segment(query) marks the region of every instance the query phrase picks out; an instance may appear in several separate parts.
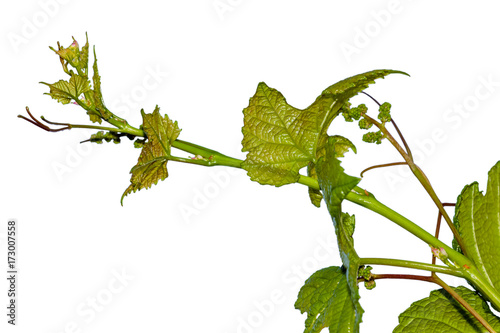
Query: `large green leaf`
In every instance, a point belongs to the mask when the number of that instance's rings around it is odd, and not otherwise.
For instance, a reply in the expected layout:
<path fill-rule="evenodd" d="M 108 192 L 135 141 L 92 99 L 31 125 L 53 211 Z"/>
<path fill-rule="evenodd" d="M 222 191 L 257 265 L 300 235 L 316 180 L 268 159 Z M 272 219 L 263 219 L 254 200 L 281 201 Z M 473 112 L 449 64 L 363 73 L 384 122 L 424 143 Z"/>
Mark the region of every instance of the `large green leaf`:
<path fill-rule="evenodd" d="M 131 170 L 131 183 L 123 194 L 121 199 L 122 203 L 125 196 L 140 189 L 149 188 L 160 180 L 165 180 L 168 176 L 166 164 L 171 154 L 171 143 L 176 140 L 180 132 L 177 122 L 170 120 L 166 114 L 164 117 L 160 116 L 158 105 L 152 114 L 145 114 L 142 109 L 141 112 L 143 119 L 143 128 L 148 140 L 143 146 L 138 162 Z"/>
<path fill-rule="evenodd" d="M 319 270 L 306 280 L 298 295 L 298 298 L 295 304 L 295 308 L 301 311 L 301 313 L 307 312 L 307 316 L 304 333 L 317 333 L 328 326 L 330 333 L 336 332 L 341 333 L 353 332 L 356 325 L 356 310 L 354 305 L 358 301 L 353 299 L 347 282 L 345 268 L 333 266 Z"/>
<path fill-rule="evenodd" d="M 255 94 L 250 100 L 249 106 L 243 110 L 244 118 L 242 149 L 248 153 L 242 166 L 248 173 L 251 179 L 260 183 L 278 186 L 296 182 L 300 177 L 299 170 L 311 162 L 316 163 L 318 158 L 317 152 L 326 142 L 326 133 L 331 122 L 339 113 L 342 106 L 352 97 L 364 89 L 377 78 L 381 78 L 392 73 L 406 73 L 390 70 L 376 70 L 348 78 L 329 87 L 308 107 L 302 110 L 289 105 L 282 94 L 275 89 L 269 87 L 264 83 L 260 83 Z"/>
<path fill-rule="evenodd" d="M 474 263 L 491 285 L 500 291 L 500 161 L 488 172 L 488 177 L 487 190 L 485 196 L 479 189 L 477 181 L 466 186 L 458 198 L 455 213 L 454 222 L 462 238 L 468 256 Z M 456 242 L 454 242 L 455 249 L 458 249 Z"/>
<path fill-rule="evenodd" d="M 440 289 L 431 292 L 429 297 L 425 298 L 414 303 L 399 316 L 399 325 L 395 328 L 394 333 L 422 333 L 426 332 L 467 333 L 488 332 L 470 313 L 444 290 Z M 476 293 L 462 286 L 453 289 L 469 304 L 496 330 L 500 330 L 500 319 L 494 315 L 488 307 L 487 303 Z"/>

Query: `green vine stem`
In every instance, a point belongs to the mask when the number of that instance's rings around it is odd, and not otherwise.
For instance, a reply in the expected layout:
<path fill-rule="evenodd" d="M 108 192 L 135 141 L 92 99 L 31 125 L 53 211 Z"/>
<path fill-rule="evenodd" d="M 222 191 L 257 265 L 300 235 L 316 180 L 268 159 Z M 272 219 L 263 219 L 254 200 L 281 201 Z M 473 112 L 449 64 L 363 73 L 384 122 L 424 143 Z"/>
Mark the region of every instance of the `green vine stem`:
<path fill-rule="evenodd" d="M 398 267 L 415 269 L 445 274 L 454 276 L 464 278 L 464 274 L 460 270 L 456 268 L 425 263 L 405 260 L 382 258 L 360 258 L 360 265 L 376 265 L 393 266 Z"/>
<path fill-rule="evenodd" d="M 476 267 L 472 261 L 462 254 L 456 251 L 408 219 L 378 201 L 373 195 L 358 187 L 357 187 L 346 196 L 346 199 L 381 215 L 392 221 L 428 244 L 436 248 L 443 248 L 446 252 L 450 260 L 454 262 L 456 266 L 462 273 L 464 278 L 474 285 L 482 294 L 489 299 L 496 309 L 500 304 L 500 295 L 493 286 L 488 283 Z"/>
<path fill-rule="evenodd" d="M 196 144 L 181 140 L 175 140 L 171 146 L 178 149 L 203 158 L 195 158 L 191 159 L 179 157 L 171 156 L 170 159 L 175 161 L 206 166 L 223 166 L 241 168 L 242 160 L 225 155 L 219 152 Z M 113 115 L 110 119 L 104 119 L 111 124 L 116 126 L 117 128 L 94 125 L 83 125 L 64 123 L 53 122 L 46 119 L 42 116 L 40 118 L 45 122 L 52 125 L 64 126 L 54 130 L 34 117 L 27 106 L 26 110 L 31 119 L 19 114 L 18 117 L 27 121 L 38 127 L 50 132 L 58 132 L 64 130 L 69 130 L 73 128 L 92 129 L 107 131 L 121 134 L 130 135 L 134 137 L 142 137 L 146 138 L 146 135 L 142 129 L 136 128 L 130 125 L 124 120 Z"/>
<path fill-rule="evenodd" d="M 473 263 L 464 255 L 454 250 L 420 227 L 403 216 L 377 201 L 372 194 L 356 186 L 356 188 L 348 193 L 345 199 L 364 207 L 389 219 L 433 247 L 446 249 L 445 250 L 449 257 L 455 264 L 457 269 L 467 280 L 473 284 L 493 303 L 496 308 L 500 308 L 500 296 L 493 286 L 487 283 Z M 219 165 L 240 168 L 243 161 L 220 153 L 214 150 L 185 141 L 179 140 L 175 140 L 172 144 L 173 147 L 195 155 L 195 157 L 191 159 L 172 156 L 172 159 L 180 162 L 212 166 Z M 27 108 L 27 110 L 32 120 L 22 116 L 20 117 L 34 124 L 39 127 L 49 131 L 56 131 L 80 127 L 99 129 L 103 128 L 99 126 L 89 125 L 72 125 L 60 123 L 53 123 L 41 118 L 46 122 L 50 124 L 67 126 L 61 129 L 57 129 L 53 130 L 33 117 Z M 131 126 L 127 123 L 117 121 L 121 124 L 112 124 L 121 128 L 115 131 L 141 137 L 146 137 L 145 133 L 140 129 Z M 298 183 L 305 185 L 314 189 L 319 189 L 319 185 L 317 180 L 311 177 L 299 175 Z M 445 218 L 448 216 L 441 203 L 439 203 L 443 210 L 441 212 Z M 403 148 L 398 145 L 403 153 Z M 409 161 L 409 165 L 413 161 Z"/>
<path fill-rule="evenodd" d="M 181 140 L 175 140 L 171 146 L 197 156 L 201 156 L 208 162 L 207 166 L 213 166 L 217 165 L 230 167 L 241 168 L 242 160 L 225 155 L 217 151 L 209 149 L 205 147 Z"/>

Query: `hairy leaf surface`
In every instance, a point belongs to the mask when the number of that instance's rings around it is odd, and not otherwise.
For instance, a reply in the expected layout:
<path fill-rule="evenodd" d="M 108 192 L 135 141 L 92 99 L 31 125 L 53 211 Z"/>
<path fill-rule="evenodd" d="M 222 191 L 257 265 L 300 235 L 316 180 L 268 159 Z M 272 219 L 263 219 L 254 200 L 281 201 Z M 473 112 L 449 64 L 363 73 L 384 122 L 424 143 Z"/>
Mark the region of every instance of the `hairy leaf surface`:
<path fill-rule="evenodd" d="M 399 316 L 399 324 L 393 332 L 398 333 L 448 332 L 467 333 L 488 332 L 468 311 L 443 289 L 439 289 L 431 292 L 429 297 L 425 298 L 414 303 Z M 497 332 L 500 328 L 500 319 L 493 314 L 484 300 L 474 292 L 462 286 L 453 289 L 485 319 Z"/>
<path fill-rule="evenodd" d="M 307 316 L 304 333 L 317 333 L 328 326 L 330 333 L 339 332 L 337 333 L 354 332 L 356 318 L 355 305 L 358 301 L 352 298 L 352 294 L 347 283 L 345 268 L 333 266 L 319 270 L 306 280 L 305 284 L 300 290 L 295 306 L 302 313 L 307 312 Z"/>
<path fill-rule="evenodd" d="M 152 114 L 145 114 L 142 109 L 141 112 L 143 119 L 143 129 L 148 139 L 143 146 L 138 162 L 131 170 L 132 175 L 129 186 L 122 195 L 122 203 L 125 196 L 132 192 L 145 188 L 149 188 L 160 180 L 164 180 L 168 175 L 166 164 L 171 154 L 171 143 L 176 140 L 180 132 L 177 123 L 172 121 L 166 115 L 162 117 L 157 106 Z"/>
<path fill-rule="evenodd" d="M 455 213 L 454 222 L 463 240 L 467 254 L 481 272 L 486 277 L 490 284 L 500 291 L 500 161 L 488 172 L 488 179 L 487 190 L 485 196 L 479 189 L 477 181 L 466 186 L 458 198 Z M 454 241 L 455 249 L 459 246 Z"/>
<path fill-rule="evenodd" d="M 338 115 L 342 106 L 352 97 L 364 89 L 377 78 L 381 78 L 392 73 L 406 73 L 390 70 L 376 70 L 348 78 L 329 87 L 306 109 L 298 109 L 288 104 L 281 93 L 262 82 L 258 85 L 256 93 L 250 100 L 249 106 L 244 109 L 244 125 L 242 130 L 244 137 L 242 142 L 243 150 L 249 152 L 242 166 L 248 173 L 251 179 L 260 183 L 278 186 L 296 182 L 300 176 L 298 171 L 310 162 L 316 163 L 318 158 L 317 152 L 326 142 L 328 128 L 333 119 Z"/>

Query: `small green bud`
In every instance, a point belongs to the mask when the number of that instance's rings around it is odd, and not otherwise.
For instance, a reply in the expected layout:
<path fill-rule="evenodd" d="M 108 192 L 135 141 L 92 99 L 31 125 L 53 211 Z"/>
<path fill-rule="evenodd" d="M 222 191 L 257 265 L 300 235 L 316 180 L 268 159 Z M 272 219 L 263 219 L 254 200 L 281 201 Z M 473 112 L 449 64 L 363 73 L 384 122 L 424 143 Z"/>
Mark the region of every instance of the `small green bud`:
<path fill-rule="evenodd" d="M 374 269 L 370 266 L 363 266 L 359 268 L 358 276 L 359 276 L 366 280 L 370 280 L 372 277 L 371 270 Z"/>
<path fill-rule="evenodd" d="M 383 138 L 383 134 L 379 131 L 376 132 L 369 132 L 363 135 L 363 141 L 368 143 L 372 143 L 381 144 Z"/>
<path fill-rule="evenodd" d="M 371 290 L 375 288 L 376 287 L 376 283 L 375 280 L 369 280 L 371 281 L 366 281 L 365 280 L 364 285 L 367 290 Z"/>
<path fill-rule="evenodd" d="M 390 112 L 391 106 L 391 104 L 387 102 L 385 102 L 379 107 L 379 111 L 382 112 Z"/>
<path fill-rule="evenodd" d="M 351 109 L 350 108 L 351 104 L 350 102 L 347 102 L 341 107 L 340 111 L 342 114 L 346 122 L 352 122 L 353 120 L 350 114 L 351 113 Z"/>
<path fill-rule="evenodd" d="M 436 248 L 432 246 L 431 245 L 431 250 L 434 256 L 443 261 L 444 261 L 448 259 L 448 255 L 444 248 Z"/>
<path fill-rule="evenodd" d="M 366 114 L 368 110 L 367 106 L 364 104 L 360 104 L 357 108 L 361 114 Z"/>
<path fill-rule="evenodd" d="M 353 119 L 358 120 L 359 120 L 361 116 L 361 111 L 360 113 L 359 107 L 354 108 L 350 109 L 349 114 Z"/>
<path fill-rule="evenodd" d="M 364 119 L 360 119 L 358 124 L 360 129 L 368 129 L 372 127 L 372 123 L 370 123 L 370 122 L 363 118 Z"/>
<path fill-rule="evenodd" d="M 134 147 L 137 148 L 143 148 L 144 145 L 146 141 L 146 139 L 138 139 L 134 141 Z"/>
<path fill-rule="evenodd" d="M 384 102 L 379 108 L 379 112 L 378 119 L 382 121 L 383 123 L 391 121 L 390 108 L 391 110 L 391 104 L 387 102 Z"/>
<path fill-rule="evenodd" d="M 342 112 L 342 114 L 346 122 L 353 122 L 353 118 L 350 116 L 349 112 Z"/>

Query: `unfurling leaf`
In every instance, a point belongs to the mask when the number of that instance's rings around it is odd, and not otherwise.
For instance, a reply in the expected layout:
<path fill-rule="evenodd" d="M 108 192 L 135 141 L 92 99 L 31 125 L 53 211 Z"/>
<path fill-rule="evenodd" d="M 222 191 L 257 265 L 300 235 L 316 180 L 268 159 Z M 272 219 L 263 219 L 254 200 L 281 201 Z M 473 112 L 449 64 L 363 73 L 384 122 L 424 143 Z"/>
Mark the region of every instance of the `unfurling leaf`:
<path fill-rule="evenodd" d="M 323 195 L 334 225 L 339 249 L 343 265 L 346 269 L 346 282 L 349 288 L 350 298 L 354 305 L 355 319 L 352 332 L 359 332 L 359 326 L 362 319 L 362 315 L 364 311 L 359 303 L 359 291 L 357 282 L 360 259 L 355 250 L 353 236 L 355 222 L 354 217 L 341 211 L 341 203 L 347 195 L 359 182 L 359 178 L 350 176 L 344 173 L 344 169 L 340 166 L 340 162 L 337 157 L 338 153 L 335 146 L 336 138 L 330 136 L 326 142 L 325 151 L 325 155 L 319 158 L 316 169 L 320 189 Z"/>
<path fill-rule="evenodd" d="M 406 73 L 390 70 L 376 70 L 345 79 L 325 89 L 315 102 L 305 109 L 298 109 L 288 104 L 282 94 L 264 83 L 260 83 L 255 94 L 250 100 L 249 106 L 243 111 L 244 115 L 242 150 L 248 152 L 245 161 L 242 165 L 252 180 L 265 184 L 279 186 L 296 182 L 300 177 L 299 170 L 311 162 L 316 163 L 318 158 L 317 153 L 326 141 L 328 127 L 350 98 L 366 88 L 377 79 L 392 73 Z"/>
<path fill-rule="evenodd" d="M 429 297 L 425 298 L 414 303 L 399 316 L 399 325 L 395 328 L 394 333 L 412 333 L 435 332 L 447 332 L 466 333 L 489 332 L 468 311 L 443 289 L 439 289 L 431 292 Z M 462 286 L 453 289 L 470 305 L 496 330 L 500 330 L 500 319 L 493 314 L 484 300 L 476 293 Z"/>
<path fill-rule="evenodd" d="M 333 156 L 336 158 L 344 157 L 345 153 L 350 149 L 355 153 L 357 152 L 356 148 L 352 142 L 346 138 L 338 135 L 333 136 L 325 136 L 325 140 L 318 149 L 316 153 L 317 160 L 326 155 L 326 151 L 327 143 L 332 147 Z M 321 191 L 309 188 L 309 194 L 311 202 L 318 208 L 323 197 Z M 316 168 L 316 164 L 309 162 L 307 169 L 307 175 L 312 178 L 317 179 Z"/>
<path fill-rule="evenodd" d="M 356 324 L 356 309 L 355 304 L 359 304 L 350 291 L 346 277 L 346 271 L 344 267 L 334 267 L 323 268 L 308 278 L 304 285 L 300 290 L 295 306 L 302 313 L 307 312 L 307 316 L 304 333 L 318 333 L 325 328 L 329 328 L 329 333 L 357 332 L 356 326 L 359 330 L 359 324 Z"/>
<path fill-rule="evenodd" d="M 88 75 L 88 57 L 89 47 L 88 38 L 86 38 L 86 42 L 80 51 L 78 42 L 73 38 L 73 43 L 67 48 L 62 47 L 58 42 L 58 51 L 51 47 L 49 48 L 59 55 L 62 66 L 64 70 L 67 74 L 72 75 L 73 71 L 68 68 L 68 65 L 72 66 L 80 74 L 86 79 Z"/>
<path fill-rule="evenodd" d="M 477 181 L 465 187 L 457 200 L 455 211 L 454 223 L 458 231 L 462 238 L 468 256 L 475 264 L 490 284 L 500 291 L 500 161 L 488 172 L 488 177 L 487 190 L 485 196 L 479 190 Z M 455 241 L 454 248 L 460 250 Z"/>
<path fill-rule="evenodd" d="M 108 120 L 113 114 L 105 107 L 101 90 L 101 83 L 97 65 L 97 57 L 94 49 L 94 58 L 92 82 L 93 87 L 91 89 L 91 84 L 88 72 L 89 48 L 88 38 L 85 44 L 81 49 L 75 39 L 68 48 L 61 47 L 58 42 L 58 51 L 51 47 L 55 53 L 59 55 L 62 66 L 65 72 L 71 76 L 69 81 L 61 80 L 52 84 L 40 82 L 50 87 L 50 93 L 45 93 L 63 104 L 73 103 L 78 104 L 86 110 L 92 122 L 102 123 L 102 119 Z"/>
<path fill-rule="evenodd" d="M 145 114 L 142 109 L 141 112 L 143 119 L 143 129 L 147 137 L 147 141 L 143 146 L 138 162 L 131 170 L 132 175 L 129 186 L 122 195 L 121 200 L 123 204 L 123 198 L 128 194 L 144 188 L 149 188 L 160 180 L 165 180 L 168 176 L 166 164 L 171 154 L 171 143 L 176 140 L 180 132 L 177 123 L 172 121 L 166 115 L 162 117 L 157 106 L 152 114 Z"/>
<path fill-rule="evenodd" d="M 338 148 L 336 147 L 337 139 L 336 137 L 329 137 L 325 149 L 325 155 L 320 158 L 317 163 L 316 170 L 318 177 L 318 182 L 321 190 L 324 196 L 331 216 L 334 218 L 341 213 L 341 203 L 345 197 L 359 182 L 360 178 L 350 176 L 344 173 L 344 169 L 341 167 L 338 152 Z"/>

